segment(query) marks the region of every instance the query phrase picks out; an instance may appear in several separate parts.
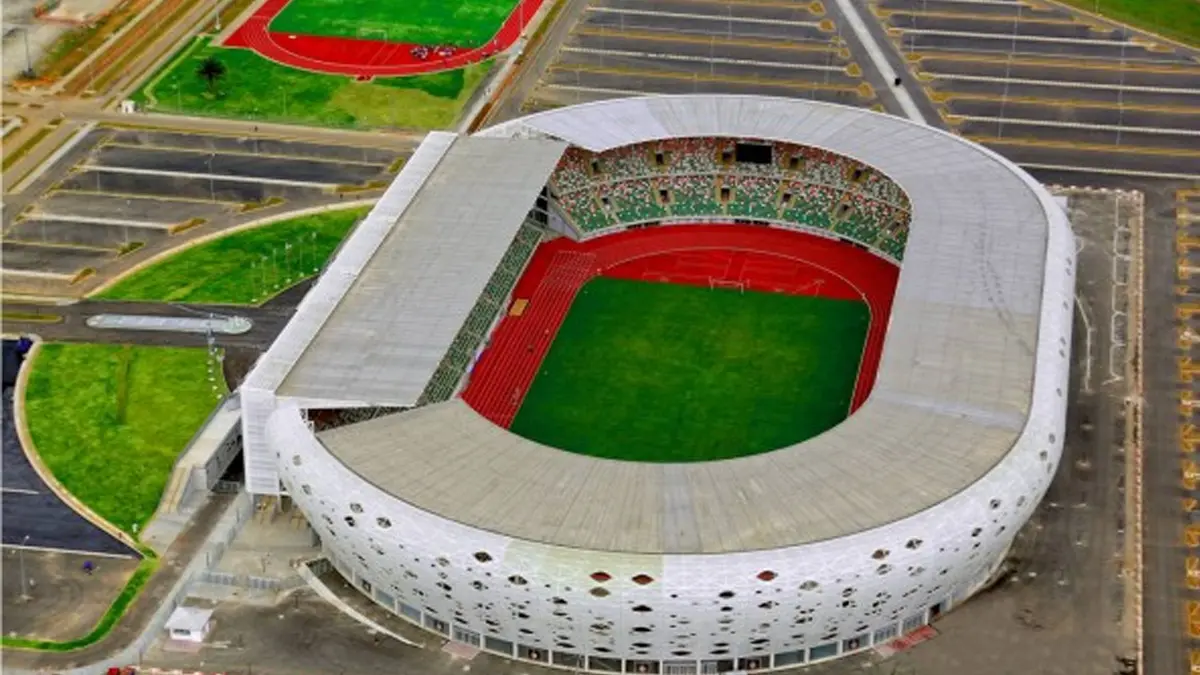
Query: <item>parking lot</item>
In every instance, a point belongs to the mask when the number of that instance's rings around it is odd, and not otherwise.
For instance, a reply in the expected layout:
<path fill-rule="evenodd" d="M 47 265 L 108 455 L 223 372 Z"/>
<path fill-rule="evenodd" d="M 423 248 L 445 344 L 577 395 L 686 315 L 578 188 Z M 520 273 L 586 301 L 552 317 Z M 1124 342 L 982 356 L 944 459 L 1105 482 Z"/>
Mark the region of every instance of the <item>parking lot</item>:
<path fill-rule="evenodd" d="M 962 135 L 993 148 L 1029 169 L 1191 180 L 1200 178 L 1200 64 L 1180 48 L 1030 0 L 877 0 L 871 8 L 925 84 L 929 96 L 940 106 L 944 120 Z"/>
<path fill-rule="evenodd" d="M 33 199 L 5 212 L 2 246 L 4 281 L 8 293 L 70 296 L 82 277 L 94 278 L 112 270 L 116 261 L 144 248 L 143 255 L 177 246 L 184 237 L 207 233 L 238 222 L 274 213 L 335 201 L 349 191 L 360 197 L 386 186 L 393 174 L 398 154 L 389 150 L 171 132 L 101 128 L 90 132 L 38 181 Z"/>
<path fill-rule="evenodd" d="M 522 107 L 526 112 L 614 97 L 643 94 L 718 93 L 772 95 L 822 100 L 858 106 L 878 105 L 874 88 L 864 80 L 862 66 L 856 62 L 841 28 L 821 2 L 788 2 L 781 0 L 591 0 L 560 46 L 552 62 Z"/>

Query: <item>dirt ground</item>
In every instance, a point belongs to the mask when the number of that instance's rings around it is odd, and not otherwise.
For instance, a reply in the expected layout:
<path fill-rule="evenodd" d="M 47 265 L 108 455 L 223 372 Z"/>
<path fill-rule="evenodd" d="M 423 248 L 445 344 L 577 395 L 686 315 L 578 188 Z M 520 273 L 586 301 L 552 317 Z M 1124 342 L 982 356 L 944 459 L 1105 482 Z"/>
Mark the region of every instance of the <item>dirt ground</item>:
<path fill-rule="evenodd" d="M 82 637 L 91 631 L 120 592 L 140 562 L 134 558 L 100 557 L 74 553 L 5 547 L 2 556 L 4 633 L 12 636 L 63 641 Z M 90 576 L 82 570 L 85 560 L 91 560 L 96 567 Z M 28 596 L 22 600 L 22 557 Z"/>

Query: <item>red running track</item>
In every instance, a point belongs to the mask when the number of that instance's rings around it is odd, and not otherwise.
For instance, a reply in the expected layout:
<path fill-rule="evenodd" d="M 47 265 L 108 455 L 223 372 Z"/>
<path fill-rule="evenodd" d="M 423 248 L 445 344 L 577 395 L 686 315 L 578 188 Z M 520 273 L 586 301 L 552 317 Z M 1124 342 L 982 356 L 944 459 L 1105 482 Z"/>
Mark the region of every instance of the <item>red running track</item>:
<path fill-rule="evenodd" d="M 579 243 L 562 237 L 539 247 L 514 289 L 512 299 L 529 301 L 521 316 L 504 316 L 472 371 L 462 398 L 478 412 L 498 425 L 508 429 L 579 289 L 595 275 L 710 287 L 712 280 L 741 283 L 748 290 L 865 301 L 871 318 L 851 408 L 856 411 L 868 397 L 876 378 L 899 269 L 885 260 L 853 246 L 818 236 L 776 229 L 733 225 L 696 225 L 629 231 Z"/>
<path fill-rule="evenodd" d="M 374 78 L 423 74 L 455 69 L 481 61 L 512 46 L 540 7 L 544 0 L 521 0 L 489 42 L 477 48 L 455 48 L 452 55 L 442 59 L 434 54 L 423 60 L 413 55 L 412 49 L 420 45 L 384 41 L 274 32 L 268 26 L 290 0 L 267 0 L 224 41 L 223 46 L 247 48 L 270 60 L 295 68 L 315 72 L 346 75 L 362 80 Z M 432 48 L 436 45 L 422 45 Z"/>

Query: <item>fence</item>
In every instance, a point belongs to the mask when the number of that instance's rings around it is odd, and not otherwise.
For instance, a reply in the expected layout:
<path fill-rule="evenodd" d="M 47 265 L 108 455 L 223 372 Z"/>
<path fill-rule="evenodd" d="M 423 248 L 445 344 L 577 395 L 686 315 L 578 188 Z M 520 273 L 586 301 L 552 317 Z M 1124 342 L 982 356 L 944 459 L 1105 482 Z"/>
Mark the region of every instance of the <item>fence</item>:
<path fill-rule="evenodd" d="M 300 587 L 307 583 L 298 574 L 283 579 L 269 578 L 243 574 L 241 575 L 212 571 L 203 571 L 196 577 L 196 582 L 255 590 L 278 592 L 290 590 Z"/>
<path fill-rule="evenodd" d="M 23 671 L 7 667 L 4 672 L 19 673 L 29 675 L 52 672 L 56 675 L 98 675 L 106 672 L 108 668 L 140 664 L 143 656 L 153 642 L 160 636 L 171 613 L 181 605 L 193 583 L 209 573 L 220 560 L 221 555 L 253 515 L 253 501 L 248 493 L 240 492 L 226 509 L 208 537 L 204 551 L 193 558 L 178 579 L 167 596 L 148 622 L 141 635 L 129 645 L 113 656 L 86 666 L 53 670 Z"/>

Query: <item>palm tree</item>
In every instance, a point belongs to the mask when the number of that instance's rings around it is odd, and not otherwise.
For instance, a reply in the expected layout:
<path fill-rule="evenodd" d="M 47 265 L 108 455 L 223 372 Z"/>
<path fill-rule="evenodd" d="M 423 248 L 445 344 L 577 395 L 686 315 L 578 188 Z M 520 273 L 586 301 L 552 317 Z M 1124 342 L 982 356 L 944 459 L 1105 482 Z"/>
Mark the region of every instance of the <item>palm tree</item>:
<path fill-rule="evenodd" d="M 216 85 L 226 74 L 227 70 L 224 64 L 219 60 L 212 56 L 207 56 L 199 65 L 196 71 L 197 76 L 205 81 L 210 94 L 216 95 Z"/>

